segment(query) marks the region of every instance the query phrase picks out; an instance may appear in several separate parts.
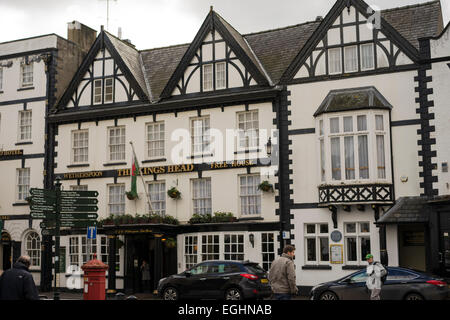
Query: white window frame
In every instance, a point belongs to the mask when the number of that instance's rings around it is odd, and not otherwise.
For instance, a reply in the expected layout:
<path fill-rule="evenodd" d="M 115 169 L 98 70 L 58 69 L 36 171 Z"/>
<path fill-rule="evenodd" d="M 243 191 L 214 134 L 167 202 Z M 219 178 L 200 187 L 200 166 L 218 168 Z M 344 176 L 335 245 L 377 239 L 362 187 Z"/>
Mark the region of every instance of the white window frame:
<path fill-rule="evenodd" d="M 69 242 L 69 250 L 68 255 L 69 253 L 69 265 L 72 265 L 81 267 L 80 263 L 81 259 L 80 260 L 80 255 L 81 249 L 80 251 L 80 246 L 81 240 L 80 242 L 79 236 L 72 236 L 68 238 Z"/>
<path fill-rule="evenodd" d="M 23 63 L 21 64 L 20 73 L 20 83 L 22 88 L 26 87 L 30 87 L 33 86 L 34 77 L 33 62 L 28 63 L 30 64 Z"/>
<path fill-rule="evenodd" d="M 304 223 L 304 235 L 305 257 L 305 264 L 310 265 L 326 265 L 330 264 L 330 249 L 329 228 L 330 228 L 328 223 Z M 308 260 L 308 240 L 313 240 L 315 244 L 315 260 Z M 321 249 L 321 239 L 327 239 L 328 260 L 322 260 Z M 308 226 L 314 226 L 314 233 L 308 233 Z M 327 226 L 327 232 L 321 232 L 321 228 L 322 224 Z"/>
<path fill-rule="evenodd" d="M 215 82 L 216 88 L 216 90 L 225 89 L 226 89 L 226 62 L 219 62 L 215 64 L 215 76 L 216 84 Z M 222 67 L 223 65 L 223 70 L 219 70 L 219 66 Z"/>
<path fill-rule="evenodd" d="M 374 49 L 374 45 L 373 43 L 370 43 L 366 44 L 362 44 L 360 48 L 360 53 L 361 69 L 362 71 L 373 70 L 375 69 L 375 60 Z M 366 57 L 364 55 L 365 52 L 363 48 L 365 48 L 366 47 L 370 47 L 371 49 L 371 57 L 368 57 L 367 60 L 370 60 L 371 64 L 370 66 L 366 66 L 365 64 L 366 60 L 365 61 Z"/>
<path fill-rule="evenodd" d="M 71 158 L 72 164 L 84 164 L 88 163 L 89 159 L 89 129 L 84 129 L 82 130 L 73 130 L 71 133 Z M 77 155 L 78 158 L 76 158 L 77 151 L 82 152 Z M 80 137 L 81 134 L 83 134 L 83 137 Z M 80 142 L 82 144 L 80 147 Z"/>
<path fill-rule="evenodd" d="M 108 77 L 103 79 L 104 81 L 104 103 L 112 103 L 114 98 L 114 81 L 113 77 Z M 112 83 L 108 84 L 109 80 Z"/>
<path fill-rule="evenodd" d="M 267 271 L 269 271 L 272 262 L 275 260 L 276 256 L 276 248 L 275 244 L 276 236 L 273 232 L 262 232 L 261 235 L 261 249 L 262 259 L 261 266 Z"/>
<path fill-rule="evenodd" d="M 237 112 L 237 127 L 238 131 L 237 151 L 244 151 L 252 149 L 257 149 L 259 146 L 259 114 L 258 110 L 249 110 L 251 111 Z"/>
<path fill-rule="evenodd" d="M 221 234 L 217 233 L 213 234 L 205 234 L 201 235 L 200 239 L 201 239 L 200 249 L 201 261 L 220 260 L 221 258 L 221 252 L 220 248 L 223 241 L 221 241 Z M 216 252 L 215 248 L 216 249 L 217 247 L 218 251 Z"/>
<path fill-rule="evenodd" d="M 19 111 L 18 120 L 18 142 L 28 142 L 32 140 L 32 110 L 21 110 Z"/>
<path fill-rule="evenodd" d="M 17 175 L 16 182 L 16 200 L 20 202 L 25 202 L 27 197 L 30 196 L 29 189 L 30 189 L 31 173 L 31 169 L 29 168 L 18 168 L 16 174 Z"/>
<path fill-rule="evenodd" d="M 159 181 L 148 182 L 147 184 L 147 188 L 154 214 L 157 214 L 162 216 L 165 215 L 166 211 L 166 185 L 165 180 L 161 180 Z M 158 186 L 159 190 L 157 190 L 157 194 L 155 194 L 155 190 L 151 190 L 153 186 Z M 150 208 L 148 204 L 147 207 L 147 212 L 150 212 Z"/>
<path fill-rule="evenodd" d="M 339 46 L 339 48 L 334 48 L 328 49 L 328 56 L 329 74 L 332 75 L 337 74 L 341 74 L 343 70 L 342 69 L 342 50 Z M 333 56 L 332 53 L 337 51 L 339 51 L 338 58 L 339 56 L 339 70 L 333 70 L 332 67 L 333 63 L 331 57 Z"/>
<path fill-rule="evenodd" d="M 202 85 L 203 91 L 211 91 L 215 88 L 212 87 L 214 86 L 213 71 L 214 68 L 212 63 L 208 64 L 204 64 L 202 67 L 203 77 L 203 81 Z"/>
<path fill-rule="evenodd" d="M 184 236 L 184 265 L 186 270 L 190 269 L 191 268 L 196 265 L 199 261 L 199 236 L 197 235 L 188 235 Z"/>
<path fill-rule="evenodd" d="M 261 191 L 257 188 L 261 182 L 261 177 L 259 173 L 257 174 L 252 174 L 238 175 L 239 201 L 240 199 L 240 217 L 247 217 L 260 216 L 262 213 L 262 196 Z M 247 192 L 249 187 L 248 182 L 250 177 L 254 178 L 253 180 L 254 184 L 253 193 L 248 194 Z M 247 183 L 244 186 L 242 183 L 243 177 Z M 249 213 L 253 206 L 255 213 Z M 245 206 L 248 209 L 244 209 Z"/>
<path fill-rule="evenodd" d="M 193 211 L 192 209 L 193 214 L 212 214 L 212 189 L 211 178 L 201 178 L 197 179 L 191 179 L 192 191 L 192 205 Z M 195 189 L 199 187 L 203 188 L 201 192 Z M 201 187 L 200 184 L 205 184 Z"/>
<path fill-rule="evenodd" d="M 348 46 L 344 47 L 344 63 L 345 73 L 357 72 L 358 70 L 358 50 L 357 46 Z M 351 61 L 348 60 L 348 51 L 350 50 L 354 51 L 353 56 L 354 59 Z M 352 66 L 355 68 L 350 68 Z"/>
<path fill-rule="evenodd" d="M 344 222 L 344 260 L 347 265 L 364 265 L 366 260 L 364 255 L 363 257 L 361 251 L 362 247 L 362 238 L 369 238 L 371 248 L 373 243 L 371 235 L 371 231 L 372 227 L 370 221 L 360 221 L 354 222 L 348 221 L 350 222 Z M 348 238 L 352 238 L 356 239 L 356 249 L 357 257 L 356 261 L 352 261 L 348 259 Z M 355 224 L 356 229 L 355 232 L 348 232 L 346 226 L 350 224 Z M 362 224 L 366 224 L 370 227 L 368 232 L 362 232 L 361 229 Z M 370 247 L 368 253 L 372 252 Z"/>
<path fill-rule="evenodd" d="M 116 216 L 120 215 L 124 215 L 126 211 L 125 192 L 125 184 L 110 184 L 106 186 L 108 191 L 107 195 L 108 211 L 108 215 Z M 117 189 L 118 190 L 116 194 L 114 196 L 111 192 L 114 188 L 115 193 Z"/>
<path fill-rule="evenodd" d="M 223 236 L 223 252 L 225 261 L 243 261 L 245 257 L 245 234 L 241 233 L 225 233 Z M 229 242 L 225 242 L 227 237 L 229 238 Z"/>
<path fill-rule="evenodd" d="M 160 122 L 146 123 L 146 151 L 147 159 L 154 159 L 166 156 L 165 155 L 165 121 L 158 121 Z"/>
<path fill-rule="evenodd" d="M 4 68 L 0 66 L 0 92 L 2 92 L 3 88 L 3 72 Z"/>
<path fill-rule="evenodd" d="M 39 269 L 41 265 L 41 239 L 39 235 L 36 231 L 32 230 L 34 231 L 30 231 L 25 235 L 24 240 L 24 251 L 31 259 L 31 264 L 30 269 Z"/>
<path fill-rule="evenodd" d="M 205 116 L 203 117 L 196 117 L 190 119 L 191 133 L 191 155 L 205 155 L 211 151 L 211 142 L 210 129 L 211 125 L 209 116 Z M 201 121 L 201 127 L 196 125 Z M 199 129 L 202 132 L 198 132 Z"/>
<path fill-rule="evenodd" d="M 326 113 L 320 116 L 316 119 L 317 145 L 317 159 L 321 160 L 320 141 L 324 141 L 325 157 L 325 179 L 322 181 L 320 162 L 318 166 L 318 181 L 322 184 L 334 184 L 347 183 L 351 184 L 390 183 L 392 180 L 390 169 L 390 161 L 391 157 L 390 150 L 389 127 L 389 120 L 388 111 L 372 110 L 367 111 L 354 111 L 331 113 Z M 369 174 L 369 178 L 360 178 L 360 168 L 359 163 L 358 136 L 367 135 Z M 339 138 L 340 154 L 341 180 L 333 180 L 332 175 L 331 138 Z M 345 137 L 354 136 L 353 140 L 354 179 L 347 179 L 346 174 L 345 151 Z M 384 135 L 384 152 L 385 174 L 385 178 L 378 178 L 376 135 Z M 358 116 L 366 116 L 367 124 L 367 130 L 362 131 L 358 131 L 357 122 Z M 344 118 L 352 116 L 353 132 L 344 132 Z M 339 118 L 339 133 L 331 133 L 330 122 L 332 118 Z M 383 130 L 376 130 L 375 118 L 378 114 L 383 116 Z M 320 135 L 320 121 L 323 121 L 323 135 Z"/>
<path fill-rule="evenodd" d="M 110 162 L 121 161 L 125 160 L 126 154 L 126 130 L 125 126 L 118 126 L 114 127 L 108 127 L 108 161 Z"/>
<path fill-rule="evenodd" d="M 93 82 L 93 105 L 102 104 L 103 92 L 103 83 L 102 79 L 94 79 Z M 99 87 L 98 85 L 99 83 Z M 98 90 L 100 91 L 97 91 Z"/>

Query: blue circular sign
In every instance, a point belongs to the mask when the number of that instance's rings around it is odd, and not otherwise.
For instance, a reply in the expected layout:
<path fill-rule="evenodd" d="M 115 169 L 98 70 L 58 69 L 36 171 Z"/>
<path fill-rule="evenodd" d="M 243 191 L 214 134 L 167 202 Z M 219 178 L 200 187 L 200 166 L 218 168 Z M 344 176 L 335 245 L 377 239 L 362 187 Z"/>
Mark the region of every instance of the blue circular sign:
<path fill-rule="evenodd" d="M 331 239 L 333 242 L 337 242 L 341 241 L 342 237 L 342 233 L 340 231 L 336 230 L 331 233 Z"/>

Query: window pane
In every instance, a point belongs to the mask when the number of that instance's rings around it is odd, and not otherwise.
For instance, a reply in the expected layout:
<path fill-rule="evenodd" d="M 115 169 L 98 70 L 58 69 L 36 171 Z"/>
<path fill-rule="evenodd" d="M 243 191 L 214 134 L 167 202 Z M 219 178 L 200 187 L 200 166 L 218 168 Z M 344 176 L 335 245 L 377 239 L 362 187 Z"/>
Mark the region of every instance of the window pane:
<path fill-rule="evenodd" d="M 357 117 L 357 125 L 358 131 L 366 131 L 367 129 L 367 117 L 364 115 L 362 115 Z"/>
<path fill-rule="evenodd" d="M 328 224 L 321 224 L 320 227 L 320 233 L 328 233 Z"/>
<path fill-rule="evenodd" d="M 309 238 L 311 239 L 307 239 L 307 260 L 310 261 L 316 261 L 316 239 L 314 238 Z"/>
<path fill-rule="evenodd" d="M 357 50 L 357 49 L 356 45 L 352 47 L 347 47 L 344 49 L 345 61 L 345 71 L 348 72 L 354 72 L 358 70 Z"/>
<path fill-rule="evenodd" d="M 315 224 L 308 224 L 306 227 L 306 232 L 309 234 L 315 234 Z"/>
<path fill-rule="evenodd" d="M 330 74 L 341 73 L 342 71 L 341 49 L 339 48 L 335 48 L 337 49 L 329 49 L 329 69 Z"/>
<path fill-rule="evenodd" d="M 353 117 L 349 116 L 351 117 L 346 117 L 342 118 L 344 119 L 344 132 L 353 132 Z"/>
<path fill-rule="evenodd" d="M 346 178 L 347 180 L 351 180 L 355 179 L 355 175 L 354 154 L 354 137 L 352 136 L 348 136 L 344 138 L 345 156 L 345 170 Z"/>
<path fill-rule="evenodd" d="M 376 126 L 376 130 L 381 131 L 385 130 L 384 129 L 384 126 L 383 115 L 376 115 L 375 118 Z"/>
<path fill-rule="evenodd" d="M 340 132 L 339 125 L 339 118 L 331 118 L 330 121 L 330 133 L 338 133 Z"/>
<path fill-rule="evenodd" d="M 354 223 L 348 223 L 350 224 L 346 224 L 346 233 L 356 233 L 356 224 Z"/>
<path fill-rule="evenodd" d="M 329 239 L 327 238 L 320 238 L 320 260 L 323 261 L 329 261 Z"/>
<path fill-rule="evenodd" d="M 331 151 L 332 171 L 332 179 L 335 180 L 341 180 L 341 169 L 340 148 L 340 138 L 332 138 L 330 139 L 331 143 Z"/>
<path fill-rule="evenodd" d="M 350 261 L 357 261 L 357 245 L 356 238 L 347 238 L 347 260 Z"/>
<path fill-rule="evenodd" d="M 212 90 L 213 88 L 213 68 L 212 64 L 208 64 L 210 65 L 204 65 L 203 68 L 203 90 Z"/>
<path fill-rule="evenodd" d="M 386 177 L 385 162 L 385 155 L 384 136 L 382 135 L 378 135 L 376 136 L 377 148 L 377 166 L 378 178 L 381 179 L 385 179 Z"/>
<path fill-rule="evenodd" d="M 321 181 L 325 181 L 325 176 L 326 172 L 325 171 L 325 152 L 324 141 L 322 138 L 320 141 L 320 154 L 321 160 L 320 158 L 321 164 Z"/>
<path fill-rule="evenodd" d="M 358 136 L 358 143 L 359 165 L 359 178 L 362 179 L 368 179 L 369 177 L 369 170 L 368 149 L 368 139 L 367 135 L 362 135 L 364 136 Z"/>
<path fill-rule="evenodd" d="M 367 222 L 363 222 L 365 223 L 360 223 L 360 232 L 365 233 L 371 232 L 370 231 L 370 224 Z"/>
<path fill-rule="evenodd" d="M 373 69 L 374 67 L 374 55 L 373 44 L 363 44 L 365 45 L 361 45 L 361 68 L 364 70 L 369 69 Z"/>
<path fill-rule="evenodd" d="M 225 62 L 221 62 L 223 63 L 217 63 L 216 66 L 216 89 L 224 89 L 226 86 L 226 67 Z"/>
<path fill-rule="evenodd" d="M 371 252 L 370 245 L 370 238 L 368 237 L 362 237 L 360 238 L 361 242 L 361 257 L 363 260 L 366 256 L 368 254 Z"/>

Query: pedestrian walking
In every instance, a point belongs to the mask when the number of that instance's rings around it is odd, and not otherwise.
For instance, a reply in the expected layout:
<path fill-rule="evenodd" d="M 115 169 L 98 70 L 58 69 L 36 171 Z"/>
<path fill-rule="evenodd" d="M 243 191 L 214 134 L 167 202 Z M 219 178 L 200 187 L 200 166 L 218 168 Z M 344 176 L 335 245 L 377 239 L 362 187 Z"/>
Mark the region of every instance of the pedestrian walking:
<path fill-rule="evenodd" d="M 368 263 L 366 270 L 368 277 L 366 281 L 366 285 L 370 293 L 370 300 L 380 300 L 381 289 L 383 284 L 382 278 L 387 275 L 387 271 L 380 262 L 374 262 L 372 254 L 367 254 L 366 259 Z"/>
<path fill-rule="evenodd" d="M 295 266 L 294 262 L 295 252 L 295 247 L 291 245 L 286 245 L 283 250 L 282 256 L 273 261 L 270 268 L 268 276 L 272 291 L 276 300 L 290 300 L 292 297 L 292 295 L 297 295 L 298 291 L 296 284 Z"/>
<path fill-rule="evenodd" d="M 140 268 L 141 269 L 142 279 L 143 289 L 144 293 L 148 288 L 151 292 L 150 283 L 151 278 L 150 271 L 150 267 L 146 260 L 144 260 Z"/>
<path fill-rule="evenodd" d="M 31 258 L 25 255 L 18 258 L 18 259 L 11 269 L 5 271 L 0 277 L 0 300 L 39 300 L 38 290 L 37 289 L 32 276 L 29 270 L 31 263 Z"/>

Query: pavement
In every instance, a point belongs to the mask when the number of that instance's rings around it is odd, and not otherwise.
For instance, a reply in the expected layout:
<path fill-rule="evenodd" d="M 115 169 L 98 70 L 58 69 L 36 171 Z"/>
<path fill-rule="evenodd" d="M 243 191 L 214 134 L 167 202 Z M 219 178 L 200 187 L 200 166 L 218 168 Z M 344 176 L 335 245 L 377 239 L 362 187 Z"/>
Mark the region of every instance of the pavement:
<path fill-rule="evenodd" d="M 130 296 L 134 296 L 139 300 L 161 300 L 158 296 L 151 293 L 136 293 L 132 294 L 128 294 L 124 295 L 125 299 Z M 82 293 L 72 292 L 60 292 L 60 299 L 63 300 L 83 300 L 83 295 Z M 53 300 L 54 294 L 53 292 L 42 292 L 44 293 L 39 293 L 39 297 L 40 296 L 45 300 Z M 297 296 L 292 299 L 295 300 L 309 300 L 309 297 L 303 296 Z M 111 298 L 107 298 L 107 300 L 116 300 L 114 296 Z"/>

